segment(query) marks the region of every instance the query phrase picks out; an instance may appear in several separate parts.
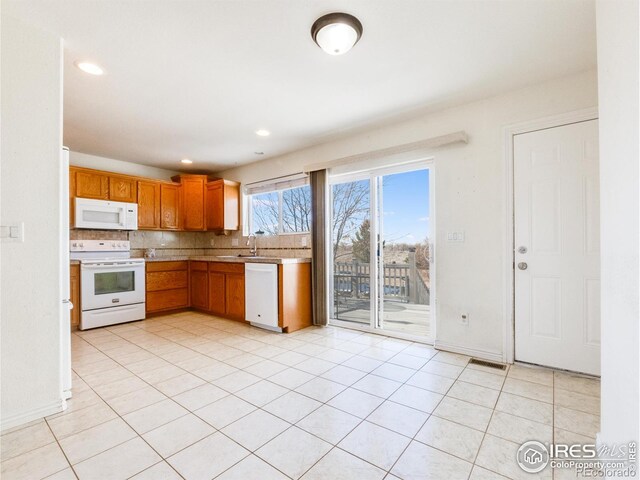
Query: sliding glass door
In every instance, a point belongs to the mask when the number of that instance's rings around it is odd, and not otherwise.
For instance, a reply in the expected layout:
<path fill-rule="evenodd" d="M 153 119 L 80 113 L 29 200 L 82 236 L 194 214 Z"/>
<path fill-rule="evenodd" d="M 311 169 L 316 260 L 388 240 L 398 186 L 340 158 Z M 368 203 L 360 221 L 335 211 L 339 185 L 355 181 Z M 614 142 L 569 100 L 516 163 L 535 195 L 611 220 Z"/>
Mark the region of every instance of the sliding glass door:
<path fill-rule="evenodd" d="M 375 330 L 403 337 L 430 340 L 434 337 L 431 304 L 434 288 L 433 239 L 433 169 L 431 164 L 425 162 L 407 167 L 362 172 L 356 175 L 335 176 L 331 178 L 332 210 L 332 281 L 331 316 L 333 323 Z"/>
<path fill-rule="evenodd" d="M 332 229 L 333 301 L 331 318 L 356 324 L 369 326 L 371 322 L 371 314 L 374 304 L 371 292 L 371 258 L 370 251 L 371 239 L 370 235 L 371 213 L 371 190 L 370 181 L 367 177 L 361 179 L 355 178 L 331 185 L 332 209 L 331 215 Z"/>

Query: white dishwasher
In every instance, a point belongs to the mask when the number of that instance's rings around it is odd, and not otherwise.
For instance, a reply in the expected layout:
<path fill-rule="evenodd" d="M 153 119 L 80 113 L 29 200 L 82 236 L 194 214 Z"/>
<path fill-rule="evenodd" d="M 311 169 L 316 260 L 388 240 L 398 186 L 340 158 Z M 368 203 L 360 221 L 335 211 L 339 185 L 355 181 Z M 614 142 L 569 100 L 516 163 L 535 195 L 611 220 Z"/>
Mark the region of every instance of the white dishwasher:
<path fill-rule="evenodd" d="M 277 264 L 245 263 L 245 306 L 246 320 L 255 326 L 277 331 L 282 331 L 278 326 L 278 273 Z"/>

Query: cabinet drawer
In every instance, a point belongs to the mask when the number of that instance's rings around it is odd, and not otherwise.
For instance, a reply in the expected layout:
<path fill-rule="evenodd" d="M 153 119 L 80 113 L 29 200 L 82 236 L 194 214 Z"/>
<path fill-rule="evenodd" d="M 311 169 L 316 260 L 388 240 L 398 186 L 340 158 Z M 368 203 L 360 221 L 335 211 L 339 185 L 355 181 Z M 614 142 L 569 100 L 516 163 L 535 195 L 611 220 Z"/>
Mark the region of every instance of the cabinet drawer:
<path fill-rule="evenodd" d="M 176 289 L 153 292 L 147 292 L 146 301 L 146 311 L 151 312 L 184 308 L 188 306 L 188 289 L 185 288 L 181 289 Z"/>
<path fill-rule="evenodd" d="M 225 273 L 244 273 L 245 268 L 243 263 L 231 263 L 213 262 L 209 262 L 209 271 Z"/>
<path fill-rule="evenodd" d="M 192 271 L 207 271 L 207 262 L 201 261 L 191 261 L 190 263 L 190 267 Z"/>
<path fill-rule="evenodd" d="M 148 292 L 153 291 L 166 290 L 182 288 L 188 288 L 188 272 L 186 271 L 172 271 L 152 272 L 148 272 L 146 276 L 146 289 Z"/>
<path fill-rule="evenodd" d="M 147 262 L 146 267 L 147 272 L 169 271 L 178 270 L 188 270 L 188 261 L 159 261 L 157 262 Z"/>

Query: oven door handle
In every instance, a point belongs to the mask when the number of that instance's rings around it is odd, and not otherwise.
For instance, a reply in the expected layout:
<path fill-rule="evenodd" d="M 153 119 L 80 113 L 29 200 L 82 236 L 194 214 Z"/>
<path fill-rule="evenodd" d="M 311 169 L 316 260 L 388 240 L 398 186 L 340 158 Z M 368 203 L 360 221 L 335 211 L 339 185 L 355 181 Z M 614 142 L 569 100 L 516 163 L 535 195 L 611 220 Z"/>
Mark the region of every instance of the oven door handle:
<path fill-rule="evenodd" d="M 106 264 L 83 264 L 80 266 L 84 269 L 92 270 L 107 269 L 111 269 L 120 267 L 137 266 L 144 266 L 144 263 L 140 262 L 130 263 Z"/>

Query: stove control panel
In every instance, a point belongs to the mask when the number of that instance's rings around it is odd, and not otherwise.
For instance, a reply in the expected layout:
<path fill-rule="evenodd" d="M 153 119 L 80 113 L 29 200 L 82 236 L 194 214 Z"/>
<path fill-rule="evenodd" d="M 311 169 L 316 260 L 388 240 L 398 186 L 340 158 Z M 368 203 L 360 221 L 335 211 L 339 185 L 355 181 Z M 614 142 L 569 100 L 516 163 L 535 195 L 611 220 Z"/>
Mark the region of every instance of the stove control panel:
<path fill-rule="evenodd" d="M 117 252 L 122 251 L 127 253 L 130 249 L 130 242 L 122 240 L 70 240 L 70 252 Z"/>

